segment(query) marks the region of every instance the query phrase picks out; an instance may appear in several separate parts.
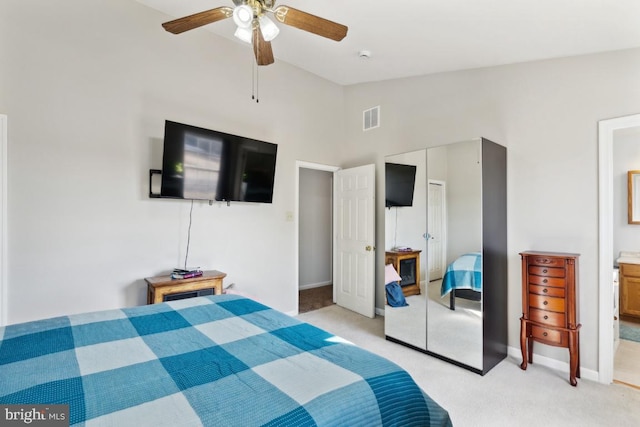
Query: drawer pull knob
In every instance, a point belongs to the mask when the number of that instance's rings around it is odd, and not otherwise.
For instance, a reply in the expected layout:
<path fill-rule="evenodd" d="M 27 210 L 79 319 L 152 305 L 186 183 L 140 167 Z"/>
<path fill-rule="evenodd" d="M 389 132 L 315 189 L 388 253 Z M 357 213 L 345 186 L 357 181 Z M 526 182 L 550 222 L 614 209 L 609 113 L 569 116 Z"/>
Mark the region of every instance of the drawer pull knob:
<path fill-rule="evenodd" d="M 545 315 L 544 318 L 546 320 L 548 320 L 548 315 Z"/>
<path fill-rule="evenodd" d="M 543 305 L 547 306 L 545 305 L 548 305 L 548 301 L 544 301 L 543 304 Z"/>
<path fill-rule="evenodd" d="M 543 336 L 547 337 L 549 335 L 547 334 L 549 333 L 545 332 L 544 331 Z"/>
<path fill-rule="evenodd" d="M 547 273 L 548 271 L 549 270 L 545 269 L 544 268 L 543 273 Z"/>
<path fill-rule="evenodd" d="M 544 288 L 543 291 L 543 293 L 548 293 L 548 289 L 546 288 Z"/>
<path fill-rule="evenodd" d="M 548 279 L 543 279 L 543 283 L 547 283 L 548 281 Z"/>

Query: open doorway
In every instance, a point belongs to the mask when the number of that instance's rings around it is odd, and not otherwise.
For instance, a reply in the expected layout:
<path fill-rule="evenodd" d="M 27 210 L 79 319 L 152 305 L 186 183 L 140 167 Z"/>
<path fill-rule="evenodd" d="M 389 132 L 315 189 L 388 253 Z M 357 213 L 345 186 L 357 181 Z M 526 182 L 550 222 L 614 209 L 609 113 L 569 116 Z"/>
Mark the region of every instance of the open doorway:
<path fill-rule="evenodd" d="M 299 162 L 298 167 L 298 222 L 297 226 L 298 284 L 298 312 L 303 313 L 331 305 L 335 302 L 333 284 L 333 172 L 339 169 L 333 167 Z"/>
<path fill-rule="evenodd" d="M 607 384 L 613 382 L 614 370 L 615 338 L 614 334 L 615 326 L 614 284 L 613 279 L 614 263 L 617 258 L 614 247 L 614 216 L 619 210 L 614 209 L 614 143 L 619 132 L 628 129 L 640 127 L 640 114 L 611 119 L 603 120 L 598 123 L 599 157 L 599 166 L 598 170 L 599 180 L 599 308 L 600 315 L 599 322 L 599 382 Z"/>
<path fill-rule="evenodd" d="M 628 198 L 627 171 L 640 169 L 640 126 L 614 130 L 613 159 L 613 244 L 613 254 L 614 258 L 630 252 L 636 255 L 640 250 L 640 224 L 628 224 Z M 636 279 L 627 277 L 622 282 L 618 280 L 616 294 L 620 296 L 619 303 L 624 299 L 628 303 L 620 304 L 616 301 L 617 311 L 614 315 L 614 339 L 616 343 L 614 347 L 614 363 L 613 378 L 614 382 L 624 383 L 640 389 L 640 319 L 637 315 L 635 299 L 637 284 Z M 636 269 L 635 265 L 626 265 L 625 269 Z M 622 270 L 616 270 L 617 274 Z"/>

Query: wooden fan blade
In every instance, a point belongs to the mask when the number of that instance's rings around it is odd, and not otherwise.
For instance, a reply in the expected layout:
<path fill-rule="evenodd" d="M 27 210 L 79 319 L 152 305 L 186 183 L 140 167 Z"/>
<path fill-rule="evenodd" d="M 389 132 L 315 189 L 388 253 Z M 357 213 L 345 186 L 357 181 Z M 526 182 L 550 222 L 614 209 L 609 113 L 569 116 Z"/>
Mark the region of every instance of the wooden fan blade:
<path fill-rule="evenodd" d="M 347 35 L 348 27 L 290 7 L 286 6 L 279 6 L 274 9 L 273 13 L 277 20 L 284 24 L 328 38 L 337 41 L 341 40 Z"/>
<path fill-rule="evenodd" d="M 178 34 L 193 29 L 231 17 L 233 14 L 233 9 L 229 7 L 219 7 L 217 8 L 201 12 L 174 20 L 162 24 L 165 30 L 174 34 Z"/>
<path fill-rule="evenodd" d="M 274 63 L 274 58 L 271 44 L 269 41 L 265 41 L 261 31 L 257 26 L 253 28 L 253 38 L 252 42 L 255 56 L 258 66 L 269 65 Z"/>

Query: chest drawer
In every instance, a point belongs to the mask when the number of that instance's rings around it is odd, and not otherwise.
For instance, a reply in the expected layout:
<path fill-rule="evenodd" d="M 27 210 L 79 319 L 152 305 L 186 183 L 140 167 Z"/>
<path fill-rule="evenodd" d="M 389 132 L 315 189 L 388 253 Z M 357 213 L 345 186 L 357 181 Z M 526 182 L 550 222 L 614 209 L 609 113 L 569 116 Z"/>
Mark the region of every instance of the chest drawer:
<path fill-rule="evenodd" d="M 564 298 L 565 296 L 565 291 L 564 287 L 557 287 L 541 286 L 530 284 L 529 287 L 529 291 L 534 294 L 545 296 Z"/>
<path fill-rule="evenodd" d="M 535 322 L 540 323 L 551 326 L 561 327 L 565 327 L 566 324 L 565 315 L 564 313 L 560 313 L 549 311 L 531 308 L 529 312 L 529 319 Z"/>
<path fill-rule="evenodd" d="M 532 325 L 531 330 L 532 336 L 536 339 L 551 345 L 562 346 L 566 346 L 568 339 L 566 336 L 567 334 L 562 331 Z"/>
<path fill-rule="evenodd" d="M 530 256 L 529 261 L 529 265 L 537 265 L 543 267 L 556 267 L 564 269 L 566 265 L 564 258 L 552 257 L 541 255 L 534 256 Z"/>
<path fill-rule="evenodd" d="M 563 268 L 530 265 L 528 269 L 529 274 L 540 276 L 551 277 L 556 277 L 565 278 L 565 269 Z"/>
<path fill-rule="evenodd" d="M 565 313 L 565 298 L 552 297 L 534 294 L 530 292 L 529 297 L 529 304 L 530 308 L 535 308 L 552 311 Z"/>
<path fill-rule="evenodd" d="M 566 282 L 565 278 L 552 277 L 529 275 L 529 283 L 537 285 L 546 286 L 558 287 L 563 288 L 566 286 Z"/>

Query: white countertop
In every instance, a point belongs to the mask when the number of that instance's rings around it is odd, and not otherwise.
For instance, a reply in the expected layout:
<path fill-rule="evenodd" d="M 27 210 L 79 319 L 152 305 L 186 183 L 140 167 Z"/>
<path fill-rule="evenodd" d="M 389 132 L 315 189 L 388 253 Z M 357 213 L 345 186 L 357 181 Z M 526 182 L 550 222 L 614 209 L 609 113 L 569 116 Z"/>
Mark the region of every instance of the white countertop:
<path fill-rule="evenodd" d="M 619 264 L 623 263 L 624 264 L 640 264 L 640 252 L 639 252 L 620 251 L 620 257 L 615 261 Z"/>

